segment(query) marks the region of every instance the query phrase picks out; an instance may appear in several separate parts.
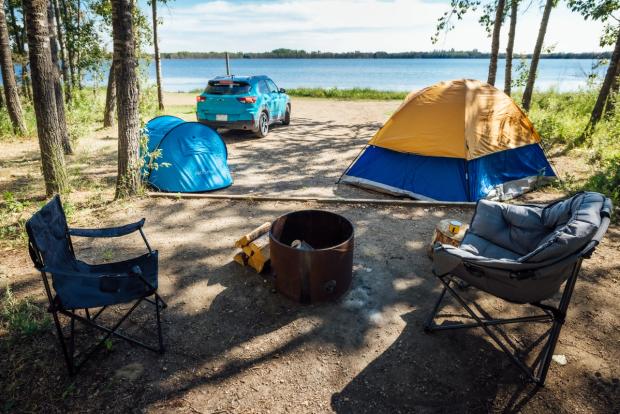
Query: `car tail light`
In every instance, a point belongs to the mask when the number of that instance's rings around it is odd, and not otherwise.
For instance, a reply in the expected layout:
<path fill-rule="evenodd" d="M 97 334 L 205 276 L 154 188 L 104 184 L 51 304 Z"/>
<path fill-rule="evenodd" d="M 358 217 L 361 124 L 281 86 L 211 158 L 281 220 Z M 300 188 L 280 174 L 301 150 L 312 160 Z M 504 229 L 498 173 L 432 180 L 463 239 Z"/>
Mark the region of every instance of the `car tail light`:
<path fill-rule="evenodd" d="M 248 97 L 243 97 L 237 98 L 238 101 L 242 103 L 256 103 L 257 99 L 257 97 L 255 96 L 250 96 Z"/>
<path fill-rule="evenodd" d="M 196 96 L 196 102 L 205 102 L 206 100 L 207 99 L 203 96 Z"/>

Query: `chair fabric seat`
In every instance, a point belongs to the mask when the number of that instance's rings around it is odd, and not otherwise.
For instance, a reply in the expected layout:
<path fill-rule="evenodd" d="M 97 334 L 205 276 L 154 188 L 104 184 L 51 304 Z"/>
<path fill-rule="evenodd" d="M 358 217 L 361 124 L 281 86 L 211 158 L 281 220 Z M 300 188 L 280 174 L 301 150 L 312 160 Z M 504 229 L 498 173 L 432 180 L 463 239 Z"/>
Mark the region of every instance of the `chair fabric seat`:
<path fill-rule="evenodd" d="M 549 298 L 559 290 L 561 285 L 569 276 L 568 271 L 580 257 L 581 250 L 591 241 L 599 229 L 603 216 L 611 214 L 611 201 L 599 193 L 583 192 L 568 199 L 551 204 L 545 207 L 533 205 L 514 205 L 482 200 L 478 203 L 468 231 L 460 247 L 445 245 L 435 245 L 433 271 L 439 275 L 450 273 L 487 292 L 510 301 L 522 303 L 533 303 Z"/>
<path fill-rule="evenodd" d="M 119 262 L 92 265 L 75 259 L 73 265 L 65 269 L 53 269 L 52 274 L 52 283 L 62 306 L 67 309 L 90 308 L 125 303 L 146 296 L 151 291 L 155 291 L 158 286 L 158 252 L 154 251 L 138 257 Z M 141 275 L 154 289 L 147 288 L 138 275 L 128 271 L 136 266 L 140 267 Z"/>

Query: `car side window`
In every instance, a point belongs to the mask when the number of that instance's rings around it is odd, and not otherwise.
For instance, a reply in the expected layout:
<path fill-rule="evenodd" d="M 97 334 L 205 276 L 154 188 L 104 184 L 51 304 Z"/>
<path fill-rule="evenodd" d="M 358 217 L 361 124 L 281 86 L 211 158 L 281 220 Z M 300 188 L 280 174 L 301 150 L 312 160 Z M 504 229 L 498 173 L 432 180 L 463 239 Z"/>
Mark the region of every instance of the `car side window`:
<path fill-rule="evenodd" d="M 275 93 L 273 92 L 278 93 L 279 91 L 279 90 L 273 81 L 269 79 L 269 80 L 266 81 L 269 86 L 270 92 Z"/>
<path fill-rule="evenodd" d="M 258 84 L 258 92 L 261 94 L 265 94 L 270 93 L 270 89 L 268 85 L 265 80 L 261 80 Z"/>

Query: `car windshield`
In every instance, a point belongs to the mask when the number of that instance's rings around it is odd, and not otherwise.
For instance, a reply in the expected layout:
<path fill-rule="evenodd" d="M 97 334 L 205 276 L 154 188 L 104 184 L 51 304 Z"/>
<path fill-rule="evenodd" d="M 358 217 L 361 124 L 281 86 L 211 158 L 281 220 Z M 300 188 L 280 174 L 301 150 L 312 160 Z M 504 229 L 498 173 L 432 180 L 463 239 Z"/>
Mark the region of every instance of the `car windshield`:
<path fill-rule="evenodd" d="M 222 95 L 237 95 L 244 94 L 248 93 L 250 89 L 250 85 L 246 82 L 242 82 L 226 80 L 222 80 L 220 81 L 209 81 L 207 88 L 205 89 L 205 93 L 209 94 Z"/>

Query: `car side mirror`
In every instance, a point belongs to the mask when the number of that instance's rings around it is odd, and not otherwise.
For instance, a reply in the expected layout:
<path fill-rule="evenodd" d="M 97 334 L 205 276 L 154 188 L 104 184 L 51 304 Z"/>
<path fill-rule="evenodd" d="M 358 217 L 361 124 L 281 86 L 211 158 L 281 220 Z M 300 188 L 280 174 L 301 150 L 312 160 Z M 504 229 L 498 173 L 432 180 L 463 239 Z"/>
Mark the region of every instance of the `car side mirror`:
<path fill-rule="evenodd" d="M 284 88 L 280 88 L 279 91 L 279 93 L 286 93 L 286 90 Z"/>

